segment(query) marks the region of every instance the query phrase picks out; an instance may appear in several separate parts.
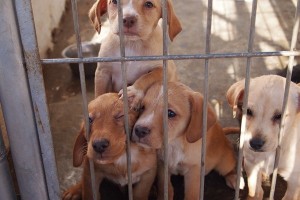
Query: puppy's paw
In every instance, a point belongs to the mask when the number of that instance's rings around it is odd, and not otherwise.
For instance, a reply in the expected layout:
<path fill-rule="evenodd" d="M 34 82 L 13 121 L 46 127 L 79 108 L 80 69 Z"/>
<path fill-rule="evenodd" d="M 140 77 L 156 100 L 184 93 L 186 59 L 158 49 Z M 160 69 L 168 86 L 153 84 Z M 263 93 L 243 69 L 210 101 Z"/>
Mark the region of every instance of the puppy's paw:
<path fill-rule="evenodd" d="M 133 85 L 128 87 L 127 88 L 127 93 L 128 101 L 130 109 L 133 109 L 138 110 L 140 105 L 140 103 L 144 96 L 144 92 L 141 90 L 136 89 Z M 118 94 L 120 97 L 120 99 L 123 99 L 124 97 L 123 90 L 122 88 Z"/>
<path fill-rule="evenodd" d="M 82 198 L 82 193 L 81 184 L 76 184 L 78 185 L 75 185 L 70 188 L 64 192 L 62 196 L 62 200 L 81 200 Z"/>

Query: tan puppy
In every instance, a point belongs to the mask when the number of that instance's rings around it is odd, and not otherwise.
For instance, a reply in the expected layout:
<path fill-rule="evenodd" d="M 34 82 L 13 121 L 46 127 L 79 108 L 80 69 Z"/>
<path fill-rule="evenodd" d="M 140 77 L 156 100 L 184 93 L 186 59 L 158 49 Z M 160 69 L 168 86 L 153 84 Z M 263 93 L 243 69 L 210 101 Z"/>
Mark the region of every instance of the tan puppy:
<path fill-rule="evenodd" d="M 250 80 L 249 94 L 247 112 L 247 116 L 245 138 L 243 151 L 244 157 L 244 167 L 248 177 L 249 196 L 248 199 L 263 199 L 263 190 L 261 186 L 262 177 L 265 175 L 270 175 L 273 171 L 276 147 L 278 146 L 278 138 L 280 122 L 282 117 L 282 109 L 284 94 L 285 78 L 274 75 L 268 75 L 259 77 Z M 300 156 L 300 87 L 291 82 L 286 111 L 284 118 L 283 132 L 281 146 L 279 168 L 279 173 L 288 183 L 288 187 L 283 200 L 300 200 L 300 166 L 299 162 Z M 231 85 L 227 93 L 227 100 L 240 120 L 242 116 L 242 107 L 244 91 L 244 80 Z"/>
<path fill-rule="evenodd" d="M 77 138 L 73 152 L 73 164 L 77 167 L 84 163 L 83 167 L 84 167 L 82 182 L 66 191 L 63 196 L 64 200 L 71 200 L 79 199 L 88 200 L 92 200 L 92 190 L 88 158 L 93 160 L 95 169 L 95 177 L 97 189 L 104 178 L 112 181 L 122 186 L 126 185 L 128 181 L 126 151 L 126 136 L 124 128 L 124 120 L 123 101 L 119 100 L 118 94 L 113 93 L 107 93 L 90 102 L 88 107 L 91 124 L 90 139 L 88 143 L 85 137 L 85 131 L 83 126 Z M 156 151 L 149 149 L 145 149 L 131 142 L 131 151 L 132 181 L 134 185 L 133 190 L 133 199 L 142 200 L 147 200 L 151 187 L 156 175 Z M 138 113 L 130 109 L 129 114 L 129 126 L 132 127 L 137 118 Z"/>
<path fill-rule="evenodd" d="M 157 24 L 162 15 L 161 0 L 122 0 L 124 39 L 125 52 L 126 56 L 139 56 L 162 55 L 162 46 L 163 42 L 162 35 L 162 28 Z M 107 12 L 110 25 L 110 29 L 108 34 L 101 44 L 101 48 L 99 53 L 99 57 L 120 57 L 120 48 L 118 23 L 117 0 L 98 0 L 91 9 L 89 15 L 93 23 L 96 30 L 100 33 L 101 25 L 100 17 Z M 122 79 L 121 66 L 120 62 L 104 62 L 98 64 L 95 74 L 95 97 L 107 92 L 119 92 L 122 88 Z M 129 85 L 133 84 L 136 79 L 155 68 L 163 66 L 161 60 L 156 61 L 151 61 L 125 62 L 125 66 L 127 67 L 127 81 Z M 181 25 L 174 12 L 171 0 L 167 0 L 169 36 L 172 41 L 181 30 Z M 168 68 L 169 80 L 176 80 L 176 69 L 173 61 L 168 61 Z"/>
<path fill-rule="evenodd" d="M 203 99 L 201 94 L 192 90 L 186 86 L 178 82 L 168 82 L 168 135 L 169 161 L 168 165 L 170 174 L 180 174 L 184 176 L 185 188 L 185 200 L 194 200 L 199 199 L 200 181 L 200 170 L 202 126 L 202 114 L 203 110 L 202 105 Z M 132 140 L 137 142 L 144 146 L 150 147 L 161 150 L 163 141 L 163 131 L 162 114 L 163 104 L 162 85 L 159 83 L 154 83 L 147 91 L 140 106 L 141 114 L 134 127 Z M 207 152 L 206 159 L 206 174 L 214 169 L 226 178 L 226 182 L 230 187 L 234 186 L 236 180 L 235 167 L 236 162 L 232 146 L 226 138 L 221 126 L 217 121 L 215 114 L 210 106 L 208 107 L 207 140 L 207 144 L 206 148 Z M 162 199 L 163 180 L 161 171 L 162 167 L 159 167 L 159 199 Z M 169 181 L 169 199 L 173 199 L 173 190 Z M 159 156 L 162 161 L 163 159 L 162 153 L 159 150 Z"/>

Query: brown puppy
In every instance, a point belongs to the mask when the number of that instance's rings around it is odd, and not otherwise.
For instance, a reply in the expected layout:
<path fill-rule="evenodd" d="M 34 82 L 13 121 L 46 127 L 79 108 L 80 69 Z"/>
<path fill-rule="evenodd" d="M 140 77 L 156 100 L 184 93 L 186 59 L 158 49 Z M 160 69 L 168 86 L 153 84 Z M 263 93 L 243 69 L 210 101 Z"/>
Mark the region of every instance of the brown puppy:
<path fill-rule="evenodd" d="M 170 174 L 180 174 L 184 176 L 185 188 L 185 200 L 194 200 L 199 199 L 200 191 L 200 171 L 202 123 L 202 117 L 203 107 L 202 109 L 203 98 L 201 94 L 192 90 L 186 86 L 178 82 L 168 82 L 168 137 L 169 159 L 168 166 Z M 162 85 L 159 83 L 155 83 L 146 92 L 140 106 L 141 110 L 141 114 L 134 127 L 133 131 L 132 140 L 137 142 L 143 146 L 146 146 L 161 150 L 163 141 L 163 125 L 162 121 L 163 98 Z M 215 114 L 209 105 L 208 110 L 207 126 L 206 163 L 205 170 L 206 174 L 213 170 L 217 171 L 226 178 L 227 186 L 234 187 L 236 180 L 235 168 L 236 162 L 232 146 L 225 136 L 222 128 L 216 118 Z M 159 167 L 159 199 L 162 199 L 162 180 L 161 167 Z M 169 181 L 169 199 L 173 199 L 173 193 L 171 185 Z M 159 156 L 161 160 L 164 159 L 160 151 Z"/>
<path fill-rule="evenodd" d="M 63 198 L 65 200 L 71 200 L 79 199 L 88 200 L 92 200 L 92 191 L 89 162 L 88 159 L 93 160 L 95 171 L 95 177 L 97 189 L 101 182 L 105 178 L 114 182 L 122 186 L 126 185 L 128 181 L 126 151 L 126 136 L 124 128 L 124 120 L 123 101 L 119 99 L 118 95 L 114 93 L 107 93 L 90 102 L 88 107 L 91 124 L 90 139 L 89 141 L 86 140 L 85 133 L 83 126 L 77 138 L 73 152 L 73 164 L 77 167 L 84 163 L 83 177 L 81 182 L 64 193 Z M 156 151 L 149 149 L 145 149 L 131 142 L 131 155 L 132 177 L 132 182 L 135 184 L 133 190 L 133 198 L 139 200 L 147 200 L 153 182 L 156 174 Z M 130 109 L 129 114 L 129 126 L 132 127 L 136 120 L 138 115 L 138 113 Z"/>
<path fill-rule="evenodd" d="M 122 0 L 123 23 L 124 37 L 124 46 L 126 56 L 145 56 L 162 55 L 163 40 L 162 29 L 158 22 L 162 16 L 161 0 Z M 96 30 L 100 33 L 101 25 L 100 17 L 107 13 L 110 28 L 107 36 L 103 39 L 98 57 L 120 57 L 120 47 L 118 21 L 117 0 L 98 0 L 91 9 L 89 15 L 93 23 Z M 120 62 L 104 62 L 98 64 L 95 74 L 95 96 L 97 96 L 107 92 L 119 92 L 122 87 L 122 79 L 121 66 Z M 125 62 L 127 69 L 127 80 L 128 84 L 133 84 L 139 77 L 155 68 L 163 66 L 161 60 L 151 61 Z M 171 0 L 167 0 L 168 22 L 168 26 L 169 36 L 171 40 L 182 30 L 181 26 L 179 21 L 174 12 Z M 168 68 L 169 80 L 176 80 L 176 69 L 173 61 L 168 61 Z"/>

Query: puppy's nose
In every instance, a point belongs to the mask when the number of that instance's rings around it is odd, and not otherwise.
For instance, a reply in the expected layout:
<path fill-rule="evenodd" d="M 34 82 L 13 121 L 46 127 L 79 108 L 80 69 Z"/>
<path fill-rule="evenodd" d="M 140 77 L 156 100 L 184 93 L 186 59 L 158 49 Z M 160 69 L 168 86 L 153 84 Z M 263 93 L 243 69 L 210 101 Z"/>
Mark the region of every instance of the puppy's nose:
<path fill-rule="evenodd" d="M 123 19 L 123 23 L 124 27 L 129 28 L 133 27 L 137 20 L 137 18 L 133 16 L 128 16 L 130 17 L 126 17 Z"/>
<path fill-rule="evenodd" d="M 251 139 L 249 143 L 251 147 L 255 150 L 259 150 L 258 151 L 262 149 L 262 148 L 265 143 L 265 141 L 260 138 L 256 137 L 256 138 Z"/>
<path fill-rule="evenodd" d="M 140 126 L 136 126 L 134 130 L 137 137 L 142 138 L 149 134 L 150 133 L 150 129 L 146 127 Z"/>
<path fill-rule="evenodd" d="M 103 153 L 107 148 L 109 145 L 109 141 L 106 139 L 100 139 L 102 140 L 97 140 L 92 143 L 93 148 L 95 152 L 99 153 Z"/>

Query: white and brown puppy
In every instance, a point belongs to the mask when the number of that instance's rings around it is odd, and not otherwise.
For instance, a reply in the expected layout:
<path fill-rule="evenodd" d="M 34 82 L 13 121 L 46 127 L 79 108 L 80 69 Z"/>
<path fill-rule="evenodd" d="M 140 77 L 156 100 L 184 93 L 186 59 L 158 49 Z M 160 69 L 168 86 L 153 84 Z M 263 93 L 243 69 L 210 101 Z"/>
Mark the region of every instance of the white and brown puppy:
<path fill-rule="evenodd" d="M 185 200 L 194 200 L 199 199 L 200 181 L 200 166 L 202 138 L 202 119 L 203 107 L 202 109 L 203 98 L 201 94 L 178 82 L 168 82 L 168 145 L 169 151 L 168 160 L 168 166 L 170 174 L 180 174 L 184 176 L 185 188 Z M 163 99 L 162 85 L 158 82 L 153 84 L 146 92 L 144 97 L 140 105 L 141 113 L 134 127 L 132 134 L 132 140 L 137 142 L 142 145 L 161 150 L 163 142 L 163 125 L 162 121 Z M 214 169 L 226 178 L 226 182 L 230 187 L 234 187 L 236 181 L 235 166 L 236 162 L 232 146 L 226 138 L 222 128 L 216 118 L 215 114 L 210 106 L 208 107 L 207 130 L 206 159 L 205 174 Z M 161 172 L 161 161 L 159 167 L 159 199 L 162 199 L 163 193 L 163 176 Z M 173 199 L 173 190 L 169 179 L 169 199 Z M 161 152 L 159 150 L 159 156 L 162 161 L 164 159 Z"/>
<path fill-rule="evenodd" d="M 85 130 L 83 126 L 76 140 L 73 152 L 73 163 L 75 167 L 80 166 L 83 162 L 83 172 L 82 181 L 78 184 L 72 187 L 65 192 L 63 196 L 63 200 L 93 200 L 89 162 L 89 158 L 93 161 L 95 172 L 95 179 L 98 192 L 99 186 L 104 178 L 114 182 L 122 186 L 126 185 L 128 181 L 126 151 L 126 135 L 124 125 L 124 113 L 123 102 L 116 93 L 108 93 L 99 96 L 94 100 L 90 102 L 88 106 L 91 126 L 90 135 L 90 139 L 88 142 L 85 136 Z M 156 152 L 148 148 L 146 149 L 131 142 L 131 151 L 132 183 L 135 184 L 133 188 L 133 199 L 138 200 L 148 200 L 149 193 L 156 174 L 156 169 L 157 165 L 156 158 Z M 138 116 L 137 111 L 129 110 L 129 126 L 132 128 Z"/>
<path fill-rule="evenodd" d="M 247 112 L 245 138 L 243 151 L 244 157 L 244 166 L 248 179 L 248 184 L 249 190 L 248 199 L 263 199 L 263 191 L 261 184 L 263 176 L 268 175 L 273 172 L 276 147 L 279 143 L 278 137 L 281 119 L 284 120 L 282 136 L 279 167 L 279 174 L 289 183 L 283 200 L 300 200 L 300 166 L 299 162 L 300 156 L 300 87 L 291 82 L 286 111 L 286 113 L 283 117 L 282 110 L 284 95 L 284 90 L 286 79 L 275 75 L 266 75 L 251 79 L 250 80 L 248 103 Z M 232 85 L 227 92 L 227 100 L 240 120 L 242 116 L 242 106 L 244 91 L 244 79 Z"/>
<path fill-rule="evenodd" d="M 162 55 L 162 43 L 163 45 L 162 29 L 158 23 L 162 15 L 161 0 L 122 0 L 123 23 L 125 52 L 126 56 L 141 56 Z M 89 12 L 89 16 L 92 21 L 95 28 L 99 33 L 101 29 L 101 24 L 100 17 L 107 12 L 110 26 L 109 32 L 102 42 L 99 54 L 99 57 L 120 57 L 120 48 L 118 20 L 117 0 L 97 0 Z M 104 62 L 98 64 L 95 74 L 95 97 L 107 92 L 119 92 L 122 88 L 122 75 L 120 62 Z M 127 81 L 129 85 L 133 84 L 136 79 L 155 68 L 163 66 L 161 60 L 156 61 L 141 61 L 135 62 L 133 61 L 125 62 L 125 66 L 127 67 Z M 181 30 L 181 25 L 174 12 L 171 0 L 167 0 L 168 28 L 169 36 L 172 41 Z M 169 80 L 176 80 L 176 69 L 173 61 L 168 61 L 168 68 Z"/>

